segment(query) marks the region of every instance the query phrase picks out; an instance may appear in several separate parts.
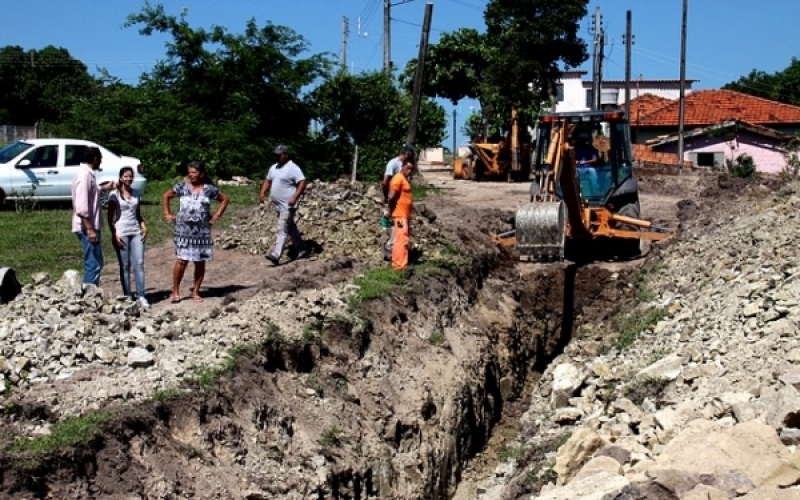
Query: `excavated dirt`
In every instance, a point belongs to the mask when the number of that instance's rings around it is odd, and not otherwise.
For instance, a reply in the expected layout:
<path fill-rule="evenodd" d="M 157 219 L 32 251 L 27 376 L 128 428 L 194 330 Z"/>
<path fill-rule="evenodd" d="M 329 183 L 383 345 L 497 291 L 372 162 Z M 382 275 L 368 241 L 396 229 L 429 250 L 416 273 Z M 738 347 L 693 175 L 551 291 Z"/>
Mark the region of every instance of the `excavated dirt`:
<path fill-rule="evenodd" d="M 355 317 L 324 317 L 313 331 L 296 340 L 274 334 L 246 352 L 237 366 L 210 387 L 184 386 L 193 390 L 176 397 L 133 404 L 115 403 L 106 408 L 113 416 L 83 447 L 65 448 L 34 461 L 15 453 L 0 454 L 0 498 L 87 498 L 110 499 L 234 498 L 449 499 L 462 481 L 477 480 L 495 465 L 504 440 L 514 434 L 516 418 L 525 407 L 525 390 L 572 339 L 581 338 L 588 355 L 604 343 L 598 333 L 635 294 L 635 275 L 645 259 L 622 263 L 536 265 L 514 262 L 510 253 L 491 244 L 488 234 L 508 228 L 516 206 L 526 201 L 527 192 L 521 184 L 455 182 L 442 175 L 428 174 L 426 179 L 441 188 L 441 195 L 426 201 L 447 244 L 460 250 L 458 257 L 433 269 L 409 273 L 407 281 L 386 297 L 366 302 Z M 324 254 L 272 268 L 262 257 L 237 250 L 215 250 L 215 261 L 209 265 L 203 305 L 186 300 L 177 305 L 167 303 L 173 257 L 171 243 L 148 248 L 146 263 L 153 306 L 192 316 L 201 308 L 247 299 L 261 293 L 319 287 L 329 283 L 349 282 L 367 267 L 363 261 L 345 256 L 328 257 Z M 724 188 L 714 179 L 685 176 L 643 181 L 643 215 L 676 226 L 683 220 L 709 213 L 715 204 L 733 200 L 737 188 Z M 23 398 L 1 417 L 5 430 L 54 419 L 46 407 L 26 405 Z M 107 271 L 109 286 L 116 286 L 113 269 Z M 0 440 L 7 445 L 15 438 L 8 431 Z"/>

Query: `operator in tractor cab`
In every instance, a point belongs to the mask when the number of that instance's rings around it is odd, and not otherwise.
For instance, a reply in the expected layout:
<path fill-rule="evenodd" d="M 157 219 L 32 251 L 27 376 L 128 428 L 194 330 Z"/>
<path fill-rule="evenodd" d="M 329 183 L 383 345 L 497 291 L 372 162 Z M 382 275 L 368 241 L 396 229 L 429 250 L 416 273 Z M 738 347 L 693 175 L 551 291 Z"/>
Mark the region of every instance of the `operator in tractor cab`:
<path fill-rule="evenodd" d="M 575 149 L 574 147 L 577 170 L 580 178 L 585 177 L 588 181 L 593 192 L 596 189 L 597 183 L 597 173 L 594 167 L 598 162 L 598 151 L 592 144 L 591 133 L 587 131 L 578 131 L 576 134 Z"/>

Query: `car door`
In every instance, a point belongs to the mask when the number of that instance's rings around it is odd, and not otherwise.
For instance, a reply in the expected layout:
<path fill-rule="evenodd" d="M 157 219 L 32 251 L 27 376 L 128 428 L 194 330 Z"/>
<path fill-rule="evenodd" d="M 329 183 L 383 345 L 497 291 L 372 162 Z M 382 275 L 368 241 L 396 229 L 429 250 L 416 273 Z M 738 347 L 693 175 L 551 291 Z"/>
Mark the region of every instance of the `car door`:
<path fill-rule="evenodd" d="M 12 190 L 8 196 L 31 196 L 42 199 L 58 197 L 58 186 L 60 171 L 58 164 L 58 145 L 42 145 L 31 148 L 16 164 L 11 173 L 11 182 Z"/>
<path fill-rule="evenodd" d="M 86 146 L 81 144 L 74 144 L 68 142 L 64 144 L 64 158 L 62 170 L 60 177 L 59 189 L 63 197 L 71 198 L 72 181 L 78 169 L 81 165 L 81 162 Z"/>

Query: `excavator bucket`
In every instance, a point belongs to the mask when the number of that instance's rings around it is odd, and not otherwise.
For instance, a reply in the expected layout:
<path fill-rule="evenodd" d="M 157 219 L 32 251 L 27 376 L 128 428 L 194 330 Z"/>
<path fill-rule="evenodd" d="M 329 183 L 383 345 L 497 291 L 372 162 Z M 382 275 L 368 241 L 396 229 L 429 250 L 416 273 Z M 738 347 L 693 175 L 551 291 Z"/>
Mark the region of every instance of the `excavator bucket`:
<path fill-rule="evenodd" d="M 524 205 L 517 210 L 515 218 L 517 249 L 520 258 L 535 261 L 545 262 L 560 261 L 564 259 L 565 234 L 566 230 L 566 207 L 564 201 L 554 202 L 537 202 Z"/>

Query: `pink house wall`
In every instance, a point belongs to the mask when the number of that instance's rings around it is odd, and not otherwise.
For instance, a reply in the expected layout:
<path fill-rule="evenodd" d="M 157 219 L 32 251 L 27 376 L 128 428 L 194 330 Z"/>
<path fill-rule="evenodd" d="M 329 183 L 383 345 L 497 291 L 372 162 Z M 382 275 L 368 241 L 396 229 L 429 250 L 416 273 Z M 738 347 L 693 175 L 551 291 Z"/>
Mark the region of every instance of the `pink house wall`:
<path fill-rule="evenodd" d="M 689 153 L 707 153 L 724 152 L 724 158 L 732 160 L 742 154 L 746 154 L 753 158 L 757 171 L 767 173 L 780 173 L 787 165 L 786 158 L 778 140 L 755 134 L 744 132 L 740 132 L 733 141 L 725 141 L 720 138 L 703 136 L 693 137 L 686 137 L 684 147 L 684 160 L 690 160 Z M 677 143 L 671 143 L 658 148 L 659 151 L 677 154 Z"/>

